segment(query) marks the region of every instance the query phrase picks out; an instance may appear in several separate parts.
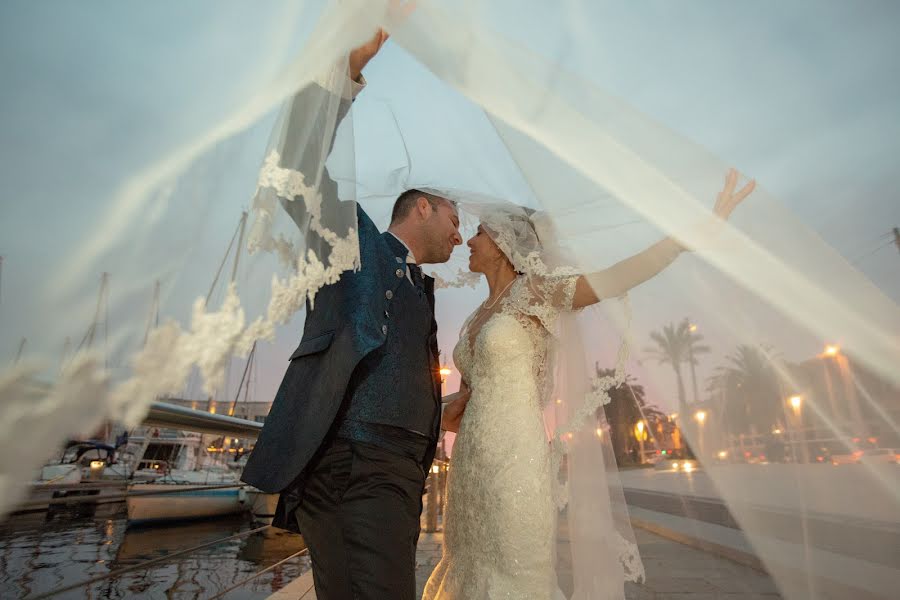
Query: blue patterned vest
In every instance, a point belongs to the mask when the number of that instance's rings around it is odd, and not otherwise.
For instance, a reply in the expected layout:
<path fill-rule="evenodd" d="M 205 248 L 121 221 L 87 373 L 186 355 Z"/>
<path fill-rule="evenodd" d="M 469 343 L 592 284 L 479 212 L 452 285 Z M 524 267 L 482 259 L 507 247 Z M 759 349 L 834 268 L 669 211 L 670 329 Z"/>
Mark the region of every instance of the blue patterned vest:
<path fill-rule="evenodd" d="M 356 367 L 349 381 L 341 410 L 337 419 L 341 437 L 370 441 L 347 423 L 360 423 L 391 427 L 417 433 L 425 440 L 435 440 L 438 431 L 437 422 L 439 418 L 439 369 L 434 318 L 432 290 L 420 290 L 405 279 L 396 289 L 391 305 L 392 313 L 385 313 L 387 333 L 384 344 L 366 355 Z M 407 251 L 389 234 L 384 234 L 390 245 L 402 257 Z M 405 263 L 398 263 L 398 267 L 405 269 Z"/>

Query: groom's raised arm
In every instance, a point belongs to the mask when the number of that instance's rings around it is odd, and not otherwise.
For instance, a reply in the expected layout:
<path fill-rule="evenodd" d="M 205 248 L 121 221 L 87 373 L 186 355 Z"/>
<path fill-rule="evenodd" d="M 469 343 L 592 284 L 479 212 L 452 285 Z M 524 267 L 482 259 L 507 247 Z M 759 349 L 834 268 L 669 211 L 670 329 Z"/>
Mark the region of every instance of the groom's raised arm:
<path fill-rule="evenodd" d="M 348 57 L 346 75 L 330 73 L 325 76 L 336 80 L 314 82 L 296 94 L 284 116 L 284 125 L 280 129 L 281 139 L 277 145 L 281 148 L 279 166 L 301 173 L 307 185 L 314 185 L 318 179 L 317 191 L 321 194 L 322 207 L 337 206 L 340 201 L 336 182 L 331 179 L 324 165 L 333 148 L 338 127 L 349 111 L 353 101 L 366 85 L 361 71 L 389 38 L 383 30 L 379 30 L 367 43 L 353 50 Z M 309 216 L 305 202 L 295 199 L 281 199 L 282 205 L 300 229 L 306 232 Z M 338 222 L 329 223 L 329 210 L 322 213 L 323 225 L 340 235 L 344 234 Z"/>

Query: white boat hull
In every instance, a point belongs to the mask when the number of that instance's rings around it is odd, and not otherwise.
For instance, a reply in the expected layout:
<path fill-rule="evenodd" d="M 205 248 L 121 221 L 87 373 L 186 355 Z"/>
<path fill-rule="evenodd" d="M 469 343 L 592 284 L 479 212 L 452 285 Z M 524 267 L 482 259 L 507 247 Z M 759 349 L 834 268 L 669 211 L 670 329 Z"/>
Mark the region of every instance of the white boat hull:
<path fill-rule="evenodd" d="M 140 491 L 140 495 L 131 496 L 126 499 L 128 521 L 134 523 L 147 523 L 174 520 L 188 520 L 240 513 L 250 508 L 247 493 L 243 485 L 231 488 L 209 489 L 207 485 L 176 484 L 141 484 L 129 487 L 129 493 Z M 158 495 L 146 493 L 155 491 L 164 492 Z M 177 488 L 179 492 L 172 492 L 173 488 Z"/>
<path fill-rule="evenodd" d="M 255 521 L 271 524 L 278 504 L 279 494 L 270 494 L 251 488 L 248 492 L 251 504 L 251 512 Z"/>

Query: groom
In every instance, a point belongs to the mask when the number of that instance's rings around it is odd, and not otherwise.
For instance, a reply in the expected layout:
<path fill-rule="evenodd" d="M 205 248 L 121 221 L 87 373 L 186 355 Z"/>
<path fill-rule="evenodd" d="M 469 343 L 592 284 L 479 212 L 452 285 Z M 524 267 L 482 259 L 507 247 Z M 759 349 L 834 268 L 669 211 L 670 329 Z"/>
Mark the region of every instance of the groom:
<path fill-rule="evenodd" d="M 319 290 L 313 310 L 308 304 L 304 331 L 241 479 L 265 492 L 281 494 L 273 525 L 301 533 L 309 547 L 317 596 L 320 600 L 387 599 L 413 600 L 415 593 L 415 555 L 425 478 L 434 456 L 441 420 L 441 393 L 432 278 L 423 275 L 418 263 L 446 263 L 455 245 L 461 244 L 456 206 L 445 198 L 410 189 L 396 199 L 388 232 L 380 233 L 365 212 L 357 205 L 361 270 L 344 272 L 340 280 Z M 350 53 L 349 76 L 362 89 L 361 69 L 377 52 L 388 36 L 381 31 L 370 42 Z M 326 201 L 337 202 L 336 187 L 329 181 L 323 188 Z M 313 86 L 302 94 L 323 93 Z"/>

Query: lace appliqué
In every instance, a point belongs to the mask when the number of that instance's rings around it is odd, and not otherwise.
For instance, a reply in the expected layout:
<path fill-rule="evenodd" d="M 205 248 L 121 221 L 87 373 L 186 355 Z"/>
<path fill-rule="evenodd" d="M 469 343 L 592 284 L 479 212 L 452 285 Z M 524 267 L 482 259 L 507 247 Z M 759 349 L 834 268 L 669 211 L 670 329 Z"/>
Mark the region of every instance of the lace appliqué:
<path fill-rule="evenodd" d="M 434 289 L 462 288 L 467 287 L 475 289 L 481 279 L 481 274 L 466 270 L 458 269 L 455 277 L 451 279 L 445 279 L 433 271 L 430 275 L 434 280 Z"/>
<path fill-rule="evenodd" d="M 618 350 L 613 376 L 600 377 L 595 375 L 591 379 L 590 389 L 581 408 L 576 411 L 572 418 L 555 432 L 552 444 L 553 449 L 552 457 L 554 472 L 558 472 L 561 465 L 563 456 L 568 453 L 568 444 L 574 437 L 575 433 L 586 429 L 592 422 L 598 408 L 612 402 L 608 391 L 623 384 L 626 378 L 625 367 L 630 351 L 630 345 L 627 337 L 623 337 Z M 559 510 L 563 510 L 568 504 L 569 496 L 568 483 L 561 483 L 557 482 L 555 486 L 555 498 Z M 627 295 L 621 298 L 625 315 L 625 330 L 629 329 L 631 321 L 631 311 Z"/>

